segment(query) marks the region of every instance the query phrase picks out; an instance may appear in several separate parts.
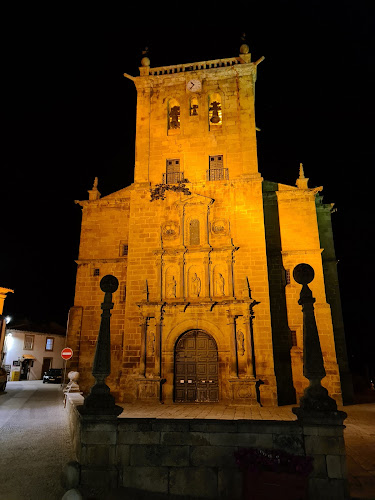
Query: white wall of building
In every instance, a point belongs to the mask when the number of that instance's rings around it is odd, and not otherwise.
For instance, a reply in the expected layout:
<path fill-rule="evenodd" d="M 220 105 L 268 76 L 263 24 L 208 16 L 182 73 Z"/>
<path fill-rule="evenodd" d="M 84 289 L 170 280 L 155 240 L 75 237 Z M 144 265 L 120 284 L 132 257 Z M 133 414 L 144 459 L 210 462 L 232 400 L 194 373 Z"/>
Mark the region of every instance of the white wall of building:
<path fill-rule="evenodd" d="M 11 371 L 15 370 L 19 370 L 19 367 L 13 366 L 13 361 L 23 360 L 22 355 L 31 355 L 37 358 L 33 361 L 33 365 L 30 369 L 29 380 L 37 380 L 42 378 L 42 370 L 43 358 L 52 358 L 52 368 L 63 368 L 65 363 L 61 356 L 61 351 L 66 345 L 65 336 L 53 335 L 54 334 L 32 332 L 17 330 L 7 329 L 7 333 L 5 338 L 4 347 L 5 355 L 3 365 L 11 365 Z M 34 336 L 33 349 L 24 349 L 25 335 L 30 335 Z M 46 351 L 46 338 L 54 338 L 53 347 L 53 351 Z M 10 374 L 10 380 L 12 379 Z"/>

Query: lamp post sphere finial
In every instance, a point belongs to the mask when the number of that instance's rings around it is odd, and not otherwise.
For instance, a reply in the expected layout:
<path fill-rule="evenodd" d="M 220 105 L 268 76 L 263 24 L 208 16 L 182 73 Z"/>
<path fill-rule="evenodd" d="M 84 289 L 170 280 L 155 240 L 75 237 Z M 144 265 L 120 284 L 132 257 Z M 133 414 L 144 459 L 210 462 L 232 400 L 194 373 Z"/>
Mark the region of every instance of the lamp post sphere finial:
<path fill-rule="evenodd" d="M 299 264 L 294 268 L 293 272 L 293 276 L 296 282 L 302 285 L 306 285 L 311 282 L 313 281 L 315 273 L 313 268 L 308 264 L 304 263 L 300 264 Z"/>
<path fill-rule="evenodd" d="M 119 284 L 118 280 L 115 276 L 111 275 L 106 275 L 101 279 L 100 283 L 100 287 L 103 292 L 105 292 L 114 293 L 118 288 Z"/>

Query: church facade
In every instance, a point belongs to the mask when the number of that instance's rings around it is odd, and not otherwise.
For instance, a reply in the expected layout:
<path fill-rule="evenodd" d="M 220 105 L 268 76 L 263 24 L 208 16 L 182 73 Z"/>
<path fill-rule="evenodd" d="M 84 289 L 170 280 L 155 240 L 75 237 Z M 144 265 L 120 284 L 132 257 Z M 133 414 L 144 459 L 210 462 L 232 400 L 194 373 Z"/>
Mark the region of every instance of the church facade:
<path fill-rule="evenodd" d="M 302 314 L 298 300 L 301 287 L 293 280 L 293 268 L 300 263 L 308 263 L 314 268 L 315 276 L 311 288 L 316 299 L 315 312 L 327 376 L 322 382 L 337 402 L 351 396 L 331 223 L 332 204 L 324 204 L 318 188 L 309 188 L 301 165 L 296 187 L 263 180 L 258 170 L 254 98 L 258 61 L 252 62 L 247 45 L 242 45 L 239 57 L 156 68 L 151 68 L 149 58 L 143 57 L 139 77 L 124 75 L 135 83 L 137 93 L 136 152 L 134 183 L 117 192 L 101 198 L 96 179 L 88 200 L 76 202 L 82 206 L 82 224 L 76 283 L 75 301 L 69 315 L 67 343 L 75 351 L 69 367 L 80 371 L 80 386 L 87 391 L 93 383 L 91 369 L 100 321 L 102 294 L 98 285 L 102 276 L 113 273 L 121 285 L 113 297 L 114 303 L 111 320 L 111 374 L 106 381 L 119 401 L 216 402 L 262 405 L 292 404 L 301 396 L 307 383 L 302 373 L 303 365 Z"/>

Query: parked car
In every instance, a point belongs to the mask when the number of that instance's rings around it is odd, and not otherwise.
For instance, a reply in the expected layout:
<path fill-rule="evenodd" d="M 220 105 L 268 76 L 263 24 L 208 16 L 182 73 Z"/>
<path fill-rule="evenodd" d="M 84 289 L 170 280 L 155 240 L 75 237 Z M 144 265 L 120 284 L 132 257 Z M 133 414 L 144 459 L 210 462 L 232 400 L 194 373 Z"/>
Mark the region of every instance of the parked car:
<path fill-rule="evenodd" d="M 45 372 L 43 376 L 43 383 L 61 383 L 62 381 L 62 369 L 54 369 L 52 368 Z"/>
<path fill-rule="evenodd" d="M 0 367 L 0 392 L 6 391 L 5 390 L 7 382 L 7 373 L 5 369 Z"/>

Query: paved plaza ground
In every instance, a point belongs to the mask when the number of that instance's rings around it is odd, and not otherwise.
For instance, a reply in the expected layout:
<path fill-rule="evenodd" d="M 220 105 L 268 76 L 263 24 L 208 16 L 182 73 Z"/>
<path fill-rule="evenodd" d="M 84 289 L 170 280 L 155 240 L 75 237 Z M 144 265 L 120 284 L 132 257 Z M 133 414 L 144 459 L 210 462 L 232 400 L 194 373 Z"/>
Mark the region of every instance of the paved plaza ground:
<path fill-rule="evenodd" d="M 42 384 L 42 381 L 24 381 L 20 382 L 8 382 L 5 393 L 0 393 L 0 500 L 61 500 L 64 491 L 60 483 L 60 475 L 64 466 L 71 458 L 72 454 L 67 416 L 64 412 L 62 394 L 60 385 Z"/>
<path fill-rule="evenodd" d="M 67 413 L 63 406 L 61 386 L 44 384 L 40 381 L 8 382 L 6 393 L 0 396 L 0 500 L 61 500 L 64 492 L 60 484 L 60 474 L 65 463 L 71 459 L 72 453 L 68 430 Z M 342 408 L 348 415 L 346 422 L 345 437 L 350 488 L 352 498 L 375 499 L 375 403 L 349 406 Z M 295 420 L 290 406 L 275 408 L 259 408 L 243 406 L 232 406 L 211 403 L 202 405 L 188 404 L 152 405 L 140 404 L 124 405 L 123 418 L 170 418 L 174 419 L 193 418 L 224 419 Z"/>

